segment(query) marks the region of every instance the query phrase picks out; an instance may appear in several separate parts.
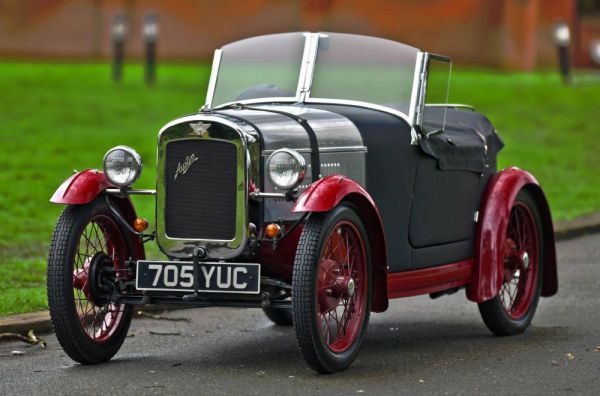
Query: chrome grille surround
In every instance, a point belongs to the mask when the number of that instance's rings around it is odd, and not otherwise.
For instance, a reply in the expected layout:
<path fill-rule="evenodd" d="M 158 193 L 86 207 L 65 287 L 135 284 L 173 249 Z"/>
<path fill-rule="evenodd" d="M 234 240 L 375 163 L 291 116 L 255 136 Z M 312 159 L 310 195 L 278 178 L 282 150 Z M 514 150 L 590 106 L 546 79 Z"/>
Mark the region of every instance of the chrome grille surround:
<path fill-rule="evenodd" d="M 239 256 L 244 250 L 247 240 L 248 212 L 247 208 L 248 196 L 248 153 L 245 135 L 241 128 L 231 121 L 219 117 L 199 114 L 180 118 L 170 123 L 161 129 L 158 138 L 157 163 L 156 210 L 156 220 L 157 242 L 161 250 L 169 257 L 190 259 L 195 247 L 200 246 L 207 248 L 209 259 L 229 259 Z M 176 141 L 189 140 L 196 141 L 201 139 L 225 142 L 235 145 L 237 158 L 235 236 L 230 240 L 221 240 L 182 238 L 175 238 L 168 236 L 166 228 L 166 178 L 173 176 L 165 174 L 167 160 L 166 156 L 168 143 Z M 198 122 L 211 124 L 207 132 L 199 136 L 189 124 Z"/>

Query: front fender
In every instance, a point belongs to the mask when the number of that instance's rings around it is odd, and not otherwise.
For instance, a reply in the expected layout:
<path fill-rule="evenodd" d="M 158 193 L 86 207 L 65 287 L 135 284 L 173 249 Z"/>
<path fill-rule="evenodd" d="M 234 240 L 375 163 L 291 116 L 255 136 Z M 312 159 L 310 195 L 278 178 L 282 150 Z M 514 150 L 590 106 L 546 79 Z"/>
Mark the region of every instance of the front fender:
<path fill-rule="evenodd" d="M 58 204 L 84 204 L 92 201 L 103 191 L 107 188 L 114 187 L 106 178 L 102 171 L 87 169 L 73 175 L 64 181 L 55 192 L 49 201 Z"/>
<path fill-rule="evenodd" d="M 86 204 L 93 201 L 106 189 L 115 187 L 106 178 L 103 173 L 97 170 L 88 169 L 77 173 L 73 175 L 63 182 L 51 197 L 50 202 L 58 204 Z M 130 198 L 123 198 L 110 195 L 109 200 L 121 214 L 127 223 L 132 225 L 137 216 Z M 131 239 L 133 246 L 135 259 L 145 259 L 145 252 L 143 244 L 137 236 L 124 229 L 127 238 Z"/>
<path fill-rule="evenodd" d="M 556 294 L 558 286 L 555 244 L 551 215 L 546 198 L 538 182 L 530 173 L 514 167 L 498 172 L 488 185 L 480 211 L 481 220 L 478 226 L 475 257 L 476 261 L 473 280 L 467 291 L 467 297 L 471 300 L 477 302 L 483 302 L 495 297 L 502 286 L 504 266 L 504 256 L 503 247 L 511 209 L 518 193 L 523 189 L 529 190 L 534 197 L 541 217 L 544 252 L 543 258 L 542 296 L 550 296 Z"/>
<path fill-rule="evenodd" d="M 387 250 L 384 229 L 378 210 L 371 196 L 355 181 L 339 175 L 332 175 L 316 181 L 301 194 L 294 207 L 292 212 L 328 212 L 343 202 L 348 202 L 355 207 L 367 231 L 372 258 L 373 283 L 372 300 L 372 312 L 383 312 L 388 308 L 387 277 Z"/>

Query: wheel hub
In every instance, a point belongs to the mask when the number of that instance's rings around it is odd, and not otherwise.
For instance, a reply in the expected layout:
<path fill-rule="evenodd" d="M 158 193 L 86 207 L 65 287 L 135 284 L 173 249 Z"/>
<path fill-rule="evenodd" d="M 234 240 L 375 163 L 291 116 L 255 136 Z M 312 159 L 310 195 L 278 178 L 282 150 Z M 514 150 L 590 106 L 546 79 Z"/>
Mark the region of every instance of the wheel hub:
<path fill-rule="evenodd" d="M 355 294 L 356 284 L 353 278 L 348 276 L 340 276 L 336 278 L 336 283 L 333 289 L 334 296 L 341 298 L 350 298 Z"/>
<path fill-rule="evenodd" d="M 72 283 L 74 287 L 84 292 L 86 299 L 95 305 L 100 307 L 106 305 L 109 301 L 109 297 L 112 283 L 111 280 L 114 281 L 114 276 L 107 270 L 113 267 L 113 262 L 111 258 L 103 252 L 98 252 L 90 259 L 86 259 L 83 268 L 76 270 L 73 275 L 73 279 Z"/>

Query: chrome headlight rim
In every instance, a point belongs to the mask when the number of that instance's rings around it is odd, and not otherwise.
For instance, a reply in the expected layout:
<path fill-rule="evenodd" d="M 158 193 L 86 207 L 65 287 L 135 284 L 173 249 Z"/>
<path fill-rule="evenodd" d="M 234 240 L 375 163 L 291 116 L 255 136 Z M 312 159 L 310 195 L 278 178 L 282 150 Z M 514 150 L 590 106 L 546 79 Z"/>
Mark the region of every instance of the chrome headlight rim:
<path fill-rule="evenodd" d="M 125 188 L 130 187 L 140 176 L 142 171 L 143 165 L 141 157 L 134 149 L 128 146 L 124 145 L 121 145 L 110 148 L 106 153 L 103 158 L 103 168 L 104 174 L 108 181 L 118 187 Z M 119 151 L 118 150 L 126 152 L 134 161 L 136 171 L 133 177 L 129 179 L 125 182 L 118 182 L 113 179 L 107 169 L 106 165 L 106 161 L 109 155 L 115 151 Z"/>
<path fill-rule="evenodd" d="M 267 176 L 272 185 L 276 187 L 277 189 L 287 191 L 296 189 L 300 185 L 304 179 L 306 174 L 307 166 L 306 161 L 302 155 L 295 150 L 287 148 L 281 148 L 283 149 L 278 149 L 271 153 L 266 162 L 266 170 Z M 280 184 L 274 180 L 271 174 L 270 167 L 271 160 L 277 155 L 282 153 L 287 154 L 291 156 L 296 162 L 299 169 L 299 173 L 297 178 L 294 183 L 286 186 Z"/>

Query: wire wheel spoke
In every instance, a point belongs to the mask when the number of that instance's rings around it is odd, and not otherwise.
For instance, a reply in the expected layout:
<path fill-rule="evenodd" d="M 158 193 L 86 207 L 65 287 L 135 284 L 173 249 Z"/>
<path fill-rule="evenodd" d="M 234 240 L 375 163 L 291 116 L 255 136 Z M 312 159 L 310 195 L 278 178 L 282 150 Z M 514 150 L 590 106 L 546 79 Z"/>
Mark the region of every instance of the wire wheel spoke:
<path fill-rule="evenodd" d="M 505 279 L 500 292 L 500 300 L 507 314 L 514 319 L 518 319 L 527 313 L 533 298 L 538 264 L 537 259 L 538 236 L 534 218 L 530 208 L 524 203 L 517 201 L 511 211 L 507 232 L 507 248 L 505 260 Z"/>
<path fill-rule="evenodd" d="M 326 345 L 335 352 L 341 352 L 350 347 L 358 337 L 363 319 L 366 302 L 366 260 L 364 243 L 358 230 L 353 223 L 346 221 L 340 221 L 331 230 L 325 241 L 322 255 L 319 261 L 319 267 L 317 285 L 318 300 L 317 315 L 321 336 Z M 356 308 L 361 305 L 361 309 Z"/>
<path fill-rule="evenodd" d="M 72 267 L 73 271 L 73 296 L 75 311 L 84 332 L 91 340 L 101 343 L 109 341 L 121 322 L 125 311 L 125 305 L 106 302 L 99 306 L 94 303 L 97 299 L 92 300 L 92 290 L 96 285 L 90 285 L 90 271 L 92 267 L 92 261 L 97 253 L 103 253 L 112 259 L 112 265 L 115 270 L 123 269 L 120 264 L 126 261 L 127 251 L 124 240 L 115 222 L 109 217 L 102 215 L 98 215 L 91 218 L 81 232 L 73 257 Z"/>

